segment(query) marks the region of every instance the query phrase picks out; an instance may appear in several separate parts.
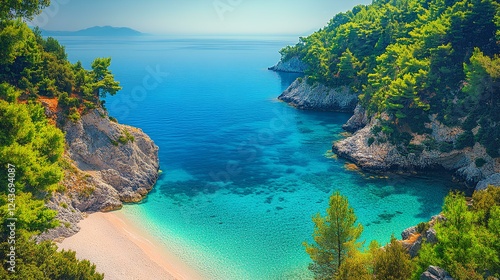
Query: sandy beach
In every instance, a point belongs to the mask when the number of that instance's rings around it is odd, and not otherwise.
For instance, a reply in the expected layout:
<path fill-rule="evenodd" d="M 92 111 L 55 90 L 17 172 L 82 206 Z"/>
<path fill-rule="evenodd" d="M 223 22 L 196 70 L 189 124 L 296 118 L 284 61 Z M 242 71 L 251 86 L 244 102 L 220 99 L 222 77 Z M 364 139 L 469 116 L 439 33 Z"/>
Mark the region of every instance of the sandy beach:
<path fill-rule="evenodd" d="M 118 280 L 181 279 L 203 279 L 198 273 L 185 265 L 175 256 L 155 245 L 155 240 L 140 228 L 129 221 L 119 212 L 93 213 L 78 224 L 81 228 L 80 232 L 58 244 L 60 249 L 70 249 L 76 251 L 78 259 L 87 259 L 96 264 L 97 270 L 105 275 L 105 279 L 112 280 Z"/>

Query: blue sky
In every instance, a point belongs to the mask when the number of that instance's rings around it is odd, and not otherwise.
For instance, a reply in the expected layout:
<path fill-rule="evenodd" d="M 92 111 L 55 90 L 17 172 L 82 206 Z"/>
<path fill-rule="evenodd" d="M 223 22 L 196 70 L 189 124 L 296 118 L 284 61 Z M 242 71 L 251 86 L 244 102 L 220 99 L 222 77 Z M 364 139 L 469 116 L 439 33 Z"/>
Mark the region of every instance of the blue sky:
<path fill-rule="evenodd" d="M 77 30 L 98 25 L 127 26 L 146 33 L 159 34 L 300 34 L 309 33 L 323 27 L 333 15 L 339 12 L 346 11 L 359 4 L 369 4 L 372 0 L 203 0 L 56 0 L 52 0 L 52 5 L 32 22 L 46 30 Z"/>

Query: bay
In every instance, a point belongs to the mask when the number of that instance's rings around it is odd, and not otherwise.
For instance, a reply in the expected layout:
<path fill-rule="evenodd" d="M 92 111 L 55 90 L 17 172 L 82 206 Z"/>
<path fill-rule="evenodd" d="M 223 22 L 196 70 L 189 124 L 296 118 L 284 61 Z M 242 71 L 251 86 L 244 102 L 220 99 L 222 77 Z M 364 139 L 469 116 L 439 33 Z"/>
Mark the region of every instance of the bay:
<path fill-rule="evenodd" d="M 111 69 L 124 88 L 117 95 L 106 97 L 106 108 L 119 122 L 142 128 L 159 145 L 162 174 L 154 189 L 142 204 L 128 205 L 121 211 L 160 240 L 165 249 L 176 254 L 189 265 L 203 272 L 208 279 L 311 279 L 307 266 L 310 261 L 301 242 L 311 240 L 313 225 L 311 218 L 317 212 L 325 213 L 330 193 L 338 190 L 348 198 L 365 230 L 361 238 L 368 244 L 373 239 L 385 245 L 393 233 L 397 238 L 402 230 L 423 221 L 440 212 L 443 198 L 453 186 L 449 177 L 435 174 L 412 176 L 394 175 L 382 176 L 346 169 L 346 161 L 334 157 L 330 151 L 332 142 L 342 137 L 342 125 L 351 115 L 342 113 L 299 111 L 275 99 L 298 76 L 294 74 L 279 74 L 266 69 L 279 60 L 279 48 L 297 41 L 297 37 L 227 37 L 183 38 L 146 36 L 122 38 L 64 37 L 57 38 L 65 45 L 71 61 L 81 60 L 88 69 L 94 57 L 112 57 Z"/>

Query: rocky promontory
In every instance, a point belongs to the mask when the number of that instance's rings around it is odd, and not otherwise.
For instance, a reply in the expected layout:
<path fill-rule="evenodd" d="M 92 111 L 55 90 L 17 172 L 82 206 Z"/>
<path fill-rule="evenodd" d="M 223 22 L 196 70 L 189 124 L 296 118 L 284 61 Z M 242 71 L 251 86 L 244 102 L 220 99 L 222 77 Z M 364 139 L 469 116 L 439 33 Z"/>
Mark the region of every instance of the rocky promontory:
<path fill-rule="evenodd" d="M 348 112 L 352 112 L 356 106 L 357 102 L 357 94 L 353 93 L 346 87 L 330 88 L 319 83 L 309 84 L 307 80 L 308 79 L 298 78 L 277 98 L 299 109 L 308 110 L 329 111 Z"/>
<path fill-rule="evenodd" d="M 77 122 L 69 122 L 63 127 L 66 134 L 67 152 L 78 168 L 93 177 L 97 182 L 108 186 L 115 190 L 111 196 L 123 202 L 139 202 L 151 190 L 158 177 L 159 164 L 158 155 L 158 148 L 149 137 L 140 129 L 111 121 L 105 111 L 101 109 L 95 109 L 86 114 Z"/>
<path fill-rule="evenodd" d="M 308 66 L 308 65 L 301 61 L 299 57 L 295 56 L 285 61 L 281 60 L 277 63 L 277 64 L 267 69 L 279 72 L 298 73 L 303 73 L 307 70 Z"/>
<path fill-rule="evenodd" d="M 66 190 L 54 193 L 46 205 L 50 208 L 58 211 L 57 218 L 62 224 L 57 228 L 48 231 L 39 236 L 38 240 L 55 240 L 73 235 L 79 230 L 77 224 L 87 212 L 119 210 L 124 202 L 137 202 L 143 199 L 153 187 L 158 177 L 159 167 L 158 148 L 150 138 L 140 129 L 111 121 L 106 111 L 102 109 L 92 109 L 75 122 L 67 120 L 61 129 L 65 132 L 66 143 L 65 162 L 69 165 L 65 167 L 65 175 L 62 184 Z"/>
<path fill-rule="evenodd" d="M 381 132 L 374 133 L 374 127 L 380 125 L 378 119 L 373 119 L 365 126 L 357 131 L 351 136 L 333 144 L 332 150 L 339 155 L 352 161 L 364 169 L 374 171 L 387 171 L 392 169 L 409 170 L 420 170 L 430 168 L 444 168 L 451 171 L 455 171 L 458 176 L 469 183 L 474 184 L 500 171 L 500 164 L 499 160 L 491 157 L 486 153 L 486 149 L 480 143 L 475 143 L 474 146 L 461 149 L 451 149 L 447 151 L 442 151 L 436 148 L 427 148 L 424 143 L 433 143 L 437 146 L 443 143 L 454 146 L 458 137 L 464 131 L 459 127 L 449 127 L 440 123 L 434 116 L 430 116 L 430 122 L 425 126 L 433 132 L 421 135 L 415 133 L 411 134 L 412 139 L 409 144 L 420 149 L 414 150 L 399 147 L 386 140 L 382 141 L 383 137 Z"/>

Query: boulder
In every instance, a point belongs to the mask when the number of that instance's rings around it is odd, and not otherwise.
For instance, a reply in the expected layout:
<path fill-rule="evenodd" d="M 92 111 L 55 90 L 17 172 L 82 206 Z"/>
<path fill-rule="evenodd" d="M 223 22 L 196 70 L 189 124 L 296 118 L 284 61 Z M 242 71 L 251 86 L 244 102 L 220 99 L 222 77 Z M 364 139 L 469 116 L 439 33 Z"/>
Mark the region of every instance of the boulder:
<path fill-rule="evenodd" d="M 429 267 L 426 271 L 421 274 L 420 279 L 421 280 L 453 280 L 453 278 L 443 269 L 439 267 L 435 266 L 429 266 Z"/>

